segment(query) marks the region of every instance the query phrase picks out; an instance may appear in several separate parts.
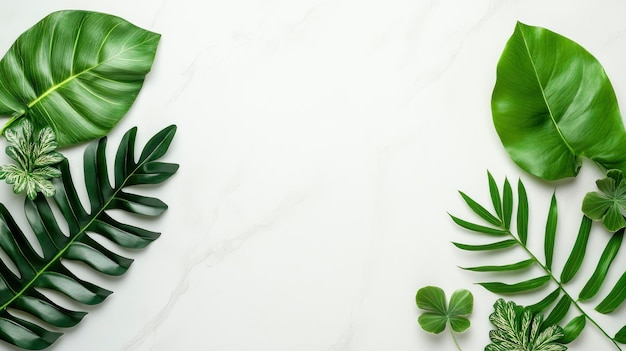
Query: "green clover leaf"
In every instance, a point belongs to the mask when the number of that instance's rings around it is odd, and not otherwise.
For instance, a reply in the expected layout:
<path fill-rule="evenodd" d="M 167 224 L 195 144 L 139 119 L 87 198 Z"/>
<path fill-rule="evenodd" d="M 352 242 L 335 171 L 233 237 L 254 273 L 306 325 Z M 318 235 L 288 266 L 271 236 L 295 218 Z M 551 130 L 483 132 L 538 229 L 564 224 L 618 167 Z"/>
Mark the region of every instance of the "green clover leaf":
<path fill-rule="evenodd" d="M 582 209 L 583 213 L 588 217 L 594 220 L 601 220 L 604 225 L 609 231 L 614 232 L 622 228 L 626 227 L 626 221 L 623 216 L 626 211 L 626 181 L 622 171 L 613 169 L 607 172 L 607 177 L 596 181 L 597 186 L 600 192 L 591 192 L 587 193 L 583 200 Z"/>
<path fill-rule="evenodd" d="M 6 149 L 6 153 L 18 164 L 12 164 L 0 166 L 0 179 L 4 179 L 9 184 L 13 184 L 13 191 L 17 194 L 25 191 L 30 199 L 34 199 L 40 191 L 44 196 L 49 197 L 55 195 L 55 187 L 49 179 L 60 176 L 61 172 L 52 166 L 63 160 L 63 156 L 55 150 L 57 146 L 53 130 L 48 126 L 35 133 L 33 126 L 28 120 L 24 121 L 14 128 L 6 130 L 4 135 L 9 145 Z"/>
<path fill-rule="evenodd" d="M 433 286 L 428 286 L 419 289 L 416 295 L 416 301 L 417 307 L 425 311 L 418 318 L 418 322 L 423 329 L 428 332 L 438 334 L 444 331 L 448 323 L 450 324 L 452 337 L 458 349 L 460 350 L 459 346 L 453 332 L 462 333 L 470 327 L 470 322 L 467 317 L 472 313 L 473 307 L 473 295 L 467 290 L 458 290 L 454 292 L 448 305 L 446 298 L 445 293 L 441 288 Z"/>

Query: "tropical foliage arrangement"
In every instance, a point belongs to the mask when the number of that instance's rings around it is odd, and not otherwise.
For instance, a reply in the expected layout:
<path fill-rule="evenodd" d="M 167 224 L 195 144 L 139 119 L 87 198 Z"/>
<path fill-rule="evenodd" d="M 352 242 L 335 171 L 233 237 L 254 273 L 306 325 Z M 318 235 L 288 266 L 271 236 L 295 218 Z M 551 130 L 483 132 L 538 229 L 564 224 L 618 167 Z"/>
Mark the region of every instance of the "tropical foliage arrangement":
<path fill-rule="evenodd" d="M 459 249 L 496 257 L 499 252 L 520 251 L 526 258 L 505 264 L 463 267 L 466 271 L 485 272 L 493 277 L 510 276 L 514 281 L 488 281 L 479 283 L 485 290 L 512 298 L 528 292 L 543 292 L 543 296 L 534 303 L 526 307 L 498 299 L 494 305 L 494 312 L 489 319 L 496 328 L 489 333 L 492 343 L 485 347 L 485 351 L 504 350 L 567 350 L 566 345 L 577 339 L 588 324 L 597 329 L 620 351 L 626 342 L 626 326 L 613 333 L 588 313 L 586 305 L 607 285 L 611 290 L 592 306 L 600 314 L 614 313 L 626 299 L 626 271 L 616 280 L 607 279 L 614 262 L 622 243 L 626 226 L 626 181 L 623 174 L 626 169 L 626 135 L 615 92 L 602 66 L 589 52 L 575 42 L 544 28 L 529 26 L 518 22 L 499 60 L 491 104 L 494 125 L 505 149 L 515 163 L 528 173 L 548 181 L 577 176 L 582 164 L 582 158 L 588 158 L 606 174 L 596 182 L 598 191 L 588 192 L 581 205 L 581 221 L 576 239 L 568 245 L 571 249 L 566 262 L 554 262 L 558 229 L 558 210 L 556 194 L 552 194 L 543 233 L 531 233 L 529 226 L 529 199 L 523 182 L 519 179 L 515 193 L 510 182 L 506 178 L 501 187 L 488 172 L 488 186 L 491 203 L 486 207 L 462 191 L 460 195 L 476 219 L 467 219 L 450 215 L 453 222 L 464 229 L 483 237 L 479 244 L 453 243 Z M 588 241 L 594 221 L 600 222 L 607 233 L 606 244 L 590 276 L 578 277 L 588 249 Z M 572 288 L 569 283 L 576 277 L 586 282 L 581 289 Z M 534 252 L 529 242 L 543 242 L 543 252 Z M 558 247 L 568 247 L 564 239 Z"/>
<path fill-rule="evenodd" d="M 109 214 L 113 209 L 148 217 L 160 216 L 168 207 L 159 199 L 135 193 L 130 186 L 162 183 L 177 171 L 178 165 L 160 161 L 167 151 L 177 129 L 172 124 L 149 139 L 137 158 L 135 154 L 136 128 L 129 130 L 119 143 L 114 161 L 110 162 L 106 156 L 107 134 L 127 112 L 135 100 L 153 63 L 160 36 L 112 15 L 85 11 L 61 11 L 50 14 L 19 37 L 0 61 L 0 115 L 10 117 L 2 129 L 8 156 L 16 163 L 0 166 L 0 178 L 10 184 L 16 194 L 25 193 L 24 212 L 30 228 L 20 228 L 5 206 L 0 203 L 0 246 L 8 261 L 0 260 L 0 339 L 23 349 L 37 350 L 49 347 L 62 335 L 64 329 L 76 326 L 87 312 L 69 310 L 48 298 L 44 290 L 54 290 L 77 302 L 88 305 L 99 304 L 113 292 L 81 279 L 70 271 L 64 261 L 69 260 L 78 261 L 106 275 L 122 275 L 134 261 L 107 249 L 92 237 L 98 234 L 121 247 L 141 249 L 159 237 L 159 233 L 117 221 Z M 77 189 L 70 173 L 69 161 L 59 150 L 65 147 L 86 142 L 99 138 L 85 148 L 83 161 L 85 189 Z M 86 207 L 78 197 L 82 191 L 87 194 L 90 203 Z M 28 239 L 27 230 L 33 233 L 36 243 Z M 114 180 L 109 179 L 108 167 L 113 169 Z"/>

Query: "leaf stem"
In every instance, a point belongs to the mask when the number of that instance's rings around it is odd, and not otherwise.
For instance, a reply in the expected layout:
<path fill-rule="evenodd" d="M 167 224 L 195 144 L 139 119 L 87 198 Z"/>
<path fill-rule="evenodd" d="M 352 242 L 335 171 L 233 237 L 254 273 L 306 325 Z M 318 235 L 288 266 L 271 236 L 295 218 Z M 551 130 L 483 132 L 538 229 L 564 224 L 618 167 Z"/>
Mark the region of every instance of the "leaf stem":
<path fill-rule="evenodd" d="M 579 305 L 578 300 L 574 299 L 567 291 L 564 287 L 560 280 L 555 277 L 550 269 L 548 269 L 546 265 L 542 264 L 540 260 L 514 235 L 508 229 L 508 234 L 511 238 L 517 242 L 517 243 L 530 257 L 550 278 L 553 282 L 557 284 L 558 288 L 569 298 L 572 303 L 581 314 L 589 321 L 605 336 L 613 343 L 617 350 L 623 351 L 618 343 L 611 336 Z"/>
<path fill-rule="evenodd" d="M 4 132 L 14 123 L 20 118 L 25 115 L 26 111 L 19 111 L 21 112 L 17 112 L 11 116 L 11 117 L 5 124 L 0 131 L 0 135 L 4 135 Z"/>
<path fill-rule="evenodd" d="M 458 350 L 458 351 L 462 351 L 455 336 L 455 334 L 453 330 L 451 329 L 453 328 L 449 328 L 450 332 L 450 334 L 453 340 L 455 345 Z"/>

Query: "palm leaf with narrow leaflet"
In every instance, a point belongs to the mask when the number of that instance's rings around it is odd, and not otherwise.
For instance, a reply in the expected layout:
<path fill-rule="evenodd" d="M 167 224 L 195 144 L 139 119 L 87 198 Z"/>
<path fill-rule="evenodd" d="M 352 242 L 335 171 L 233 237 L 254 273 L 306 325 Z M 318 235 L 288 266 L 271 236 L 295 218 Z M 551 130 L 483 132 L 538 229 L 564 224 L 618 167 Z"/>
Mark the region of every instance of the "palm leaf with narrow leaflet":
<path fill-rule="evenodd" d="M 548 218 L 546 224 L 544 245 L 545 259 L 545 265 L 548 269 L 552 269 L 552 264 L 553 258 L 555 241 L 556 235 L 557 219 L 558 215 L 556 198 L 555 194 L 553 194 L 549 210 Z"/>
<path fill-rule="evenodd" d="M 587 300 L 595 296 L 599 290 L 607 275 L 608 271 L 620 248 L 623 240 L 624 230 L 622 229 L 613 235 L 606 246 L 592 275 L 580 292 L 579 297 L 581 301 Z"/>
<path fill-rule="evenodd" d="M 470 231 L 488 235 L 479 237 L 484 240 L 490 236 L 498 237 L 497 241 L 468 244 L 453 242 L 461 250 L 477 252 L 484 251 L 493 255 L 503 250 L 520 249 L 527 255 L 527 259 L 510 263 L 461 268 L 478 272 L 515 272 L 518 276 L 533 267 L 543 270 L 544 274 L 512 283 L 496 281 L 477 283 L 490 291 L 499 294 L 519 294 L 531 291 L 541 291 L 550 286 L 557 287 L 549 290 L 547 294 L 536 303 L 526 307 L 535 314 L 546 314 L 544 328 L 562 323 L 572 309 L 578 311 L 579 315 L 570 320 L 564 327 L 561 342 L 568 343 L 576 339 L 584 328 L 588 319 L 621 350 L 617 343 L 626 341 L 626 327 L 613 338 L 581 308 L 581 301 L 595 296 L 602 286 L 623 239 L 624 229 L 620 230 L 611 237 L 592 274 L 579 294 L 580 301 L 574 299 L 573 294 L 566 289 L 565 284 L 575 278 L 583 262 L 592 222 L 588 217 L 583 216 L 575 243 L 559 279 L 553 271 L 554 255 L 557 232 L 558 211 L 556 195 L 553 194 L 548 212 L 543 239 L 545 261 L 541 262 L 528 245 L 529 204 L 525 188 L 521 180 L 518 182 L 517 211 L 517 235 L 511 232 L 508 216 L 512 216 L 514 206 L 512 190 L 506 179 L 501 197 L 493 176 L 488 172 L 489 192 L 494 212 L 487 209 L 463 193 L 463 198 L 473 212 L 487 223 L 473 223 L 450 215 L 453 221 L 461 227 Z M 608 313 L 613 311 L 624 302 L 626 287 L 626 272 L 609 293 L 596 308 L 599 312 Z M 496 212 L 497 221 L 484 214 Z"/>
<path fill-rule="evenodd" d="M 525 292 L 534 290 L 542 287 L 550 282 L 550 276 L 546 275 L 547 276 L 543 276 L 512 284 L 508 284 L 499 282 L 488 282 L 478 283 L 483 287 L 492 292 L 497 293 L 507 294 Z"/>
<path fill-rule="evenodd" d="M 587 244 L 591 228 L 592 222 L 587 216 L 583 216 L 580 227 L 575 244 L 561 274 L 561 283 L 567 283 L 572 279 L 578 271 L 584 258 L 587 247 Z"/>
<path fill-rule="evenodd" d="M 464 220 L 451 215 L 450 215 L 453 221 L 458 225 L 469 230 L 489 235 L 499 236 L 503 236 L 507 235 L 507 230 L 497 229 L 475 224 Z"/>
<path fill-rule="evenodd" d="M 575 317 L 563 327 L 563 333 L 564 335 L 559 341 L 564 344 L 567 344 L 575 340 L 580 334 L 584 328 L 586 324 L 586 319 L 587 319 L 585 315 L 580 315 Z"/>
<path fill-rule="evenodd" d="M 462 269 L 471 271 L 482 272 L 494 272 L 515 271 L 524 270 L 531 267 L 534 263 L 534 260 L 530 259 L 522 261 L 513 264 L 503 265 L 482 266 L 472 267 L 461 267 Z"/>
<path fill-rule="evenodd" d="M 20 274 L 14 274 L 4 261 L 0 261 L 0 339 L 22 348 L 35 350 L 49 347 L 62 333 L 48 327 L 67 328 L 76 325 L 85 316 L 85 312 L 67 310 L 49 299 L 37 289 L 43 288 L 55 290 L 80 303 L 87 304 L 99 304 L 112 292 L 83 280 L 73 274 L 63 263 L 64 259 L 81 261 L 99 272 L 110 275 L 122 275 L 129 267 L 133 260 L 110 251 L 91 237 L 96 233 L 125 248 L 142 248 L 159 237 L 159 233 L 116 221 L 107 213 L 111 210 L 121 210 L 147 216 L 157 216 L 167 209 L 167 205 L 158 199 L 126 192 L 125 188 L 130 185 L 162 183 L 178 170 L 178 165 L 157 161 L 168 149 L 176 130 L 176 126 L 170 126 L 153 136 L 144 148 L 139 159 L 135 162 L 134 151 L 136 128 L 132 129 L 125 134 L 118 149 L 114 165 L 115 182 L 112 186 L 109 180 L 105 154 L 106 138 L 88 146 L 84 155 L 86 188 L 90 204 L 90 210 L 85 210 L 72 180 L 68 160 L 61 162 L 62 178 L 55 183 L 57 190 L 53 199 L 63 218 L 56 218 L 52 210 L 52 206 L 41 193 L 34 200 L 26 199 L 25 206 L 26 217 L 44 254 L 38 254 L 5 207 L 0 204 L 0 246 Z M 11 310 L 18 310 L 31 315 L 43 323 L 28 321 L 15 315 Z M 68 232 L 64 232 L 59 225 L 61 221 L 67 222 Z"/>
<path fill-rule="evenodd" d="M 514 247 L 518 243 L 514 240 L 505 240 L 498 242 L 489 244 L 481 245 L 470 245 L 454 242 L 453 243 L 456 247 L 462 250 L 471 251 L 483 251 L 498 250 L 506 248 Z"/>
<path fill-rule="evenodd" d="M 517 231 L 518 237 L 520 241 L 523 245 L 527 245 L 529 208 L 526 190 L 520 179 L 518 182 L 518 200 L 517 223 Z"/>
<path fill-rule="evenodd" d="M 566 295 L 564 295 L 552 310 L 548 316 L 544 321 L 545 325 L 548 326 L 556 324 L 560 322 L 566 315 L 573 301 Z"/>
<path fill-rule="evenodd" d="M 532 305 L 527 306 L 534 314 L 543 312 L 545 310 L 555 301 L 557 300 L 561 293 L 561 290 L 562 289 L 558 288 L 538 302 Z"/>
<path fill-rule="evenodd" d="M 595 309 L 599 312 L 605 314 L 613 312 L 616 308 L 620 306 L 626 299 L 626 271 L 620 278 L 609 294 L 598 304 Z"/>
<path fill-rule="evenodd" d="M 479 204 L 470 197 L 463 193 L 464 192 L 459 192 L 459 193 L 465 201 L 468 206 L 477 214 L 482 218 L 491 224 L 499 226 L 503 223 L 500 220 Z"/>
<path fill-rule="evenodd" d="M 491 199 L 492 199 L 492 204 L 499 218 L 503 217 L 502 209 L 502 205 L 501 198 L 499 192 L 498 186 L 490 172 L 488 172 L 489 187 Z"/>
<path fill-rule="evenodd" d="M 513 194 L 511 186 L 508 180 L 509 179 L 505 179 L 503 190 L 503 204 L 502 202 L 503 209 L 503 213 L 504 227 L 508 229 L 510 228 L 511 221 L 512 217 L 513 207 Z"/>

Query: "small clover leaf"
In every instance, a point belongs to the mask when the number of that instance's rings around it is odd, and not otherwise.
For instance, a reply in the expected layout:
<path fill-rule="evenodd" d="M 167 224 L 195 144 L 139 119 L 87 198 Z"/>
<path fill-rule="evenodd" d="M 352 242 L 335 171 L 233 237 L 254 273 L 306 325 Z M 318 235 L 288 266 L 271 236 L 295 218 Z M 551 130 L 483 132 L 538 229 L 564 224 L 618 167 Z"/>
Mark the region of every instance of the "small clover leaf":
<path fill-rule="evenodd" d="M 626 211 L 626 181 L 622 171 L 613 169 L 607 172 L 607 177 L 596 181 L 597 186 L 600 192 L 591 192 L 587 193 L 583 200 L 582 209 L 583 213 L 588 217 L 594 220 L 601 220 L 604 225 L 609 231 L 614 232 L 622 228 L 626 227 L 626 221 L 623 216 Z"/>
<path fill-rule="evenodd" d="M 416 295 L 416 301 L 417 307 L 425 311 L 418 318 L 418 322 L 423 329 L 428 332 L 438 334 L 444 331 L 448 323 L 450 324 L 452 337 L 457 347 L 460 350 L 453 332 L 462 333 L 470 327 L 470 322 L 467 317 L 472 313 L 473 307 L 473 295 L 467 290 L 462 289 L 454 292 L 448 305 L 446 298 L 445 293 L 441 288 L 433 286 L 429 286 L 419 289 Z"/>
<path fill-rule="evenodd" d="M 57 146 L 53 130 L 49 127 L 44 128 L 36 133 L 31 123 L 26 119 L 14 128 L 6 130 L 4 135 L 9 145 L 6 149 L 6 153 L 18 164 L 12 164 L 0 166 L 0 179 L 4 179 L 9 184 L 13 184 L 13 190 L 16 194 L 25 191 L 30 199 L 34 199 L 39 191 L 45 196 L 49 197 L 55 195 L 55 187 L 49 179 L 60 176 L 61 172 L 52 166 L 63 160 L 63 156 L 55 150 Z"/>
<path fill-rule="evenodd" d="M 566 351 L 567 347 L 559 343 L 559 339 L 563 337 L 563 330 L 557 325 L 552 325 L 547 327 L 543 327 L 543 314 L 533 315 L 529 308 L 524 308 L 515 304 L 514 302 L 506 302 L 502 299 L 498 299 L 494 305 L 494 313 L 490 315 L 489 320 L 497 329 L 490 331 L 489 335 L 492 343 L 485 347 L 485 351 Z"/>

